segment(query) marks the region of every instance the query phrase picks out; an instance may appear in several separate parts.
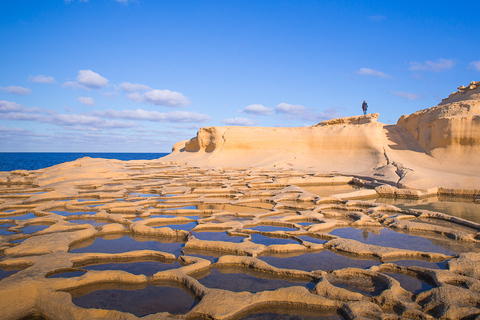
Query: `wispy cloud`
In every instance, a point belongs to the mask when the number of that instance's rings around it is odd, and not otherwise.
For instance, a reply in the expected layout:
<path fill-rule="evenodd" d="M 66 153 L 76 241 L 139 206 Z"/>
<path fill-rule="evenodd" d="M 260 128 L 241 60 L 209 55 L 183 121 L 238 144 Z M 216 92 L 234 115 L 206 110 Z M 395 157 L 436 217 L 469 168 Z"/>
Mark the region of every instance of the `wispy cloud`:
<path fill-rule="evenodd" d="M 359 70 L 355 72 L 356 74 L 364 76 L 365 75 L 369 76 L 373 76 L 382 78 L 386 79 L 390 79 L 393 77 L 389 75 L 384 73 L 384 72 L 379 71 L 369 68 L 360 68 Z"/>
<path fill-rule="evenodd" d="M 66 87 L 74 87 L 88 89 L 99 89 L 104 87 L 108 85 L 108 80 L 97 73 L 90 70 L 79 70 L 77 76 L 76 81 L 67 81 L 61 86 Z"/>
<path fill-rule="evenodd" d="M 455 63 L 453 59 L 444 59 L 442 58 L 435 61 L 426 61 L 423 63 L 414 62 L 410 62 L 410 65 L 409 70 L 412 71 L 427 71 L 440 72 L 451 69 L 455 66 Z"/>
<path fill-rule="evenodd" d="M 399 91 L 397 92 L 392 91 L 391 93 L 399 97 L 405 98 L 411 100 L 416 100 L 421 98 L 421 96 L 417 94 L 414 93 L 400 92 Z"/>
<path fill-rule="evenodd" d="M 285 114 L 292 115 L 297 115 L 305 112 L 307 109 L 306 107 L 299 105 L 295 105 L 284 103 L 279 103 L 275 108 L 275 113 Z"/>
<path fill-rule="evenodd" d="M 25 87 L 17 86 L 8 86 L 6 87 L 0 87 L 2 90 L 8 93 L 11 93 L 19 95 L 28 95 L 33 91 L 30 89 Z"/>
<path fill-rule="evenodd" d="M 31 108 L 28 108 L 21 104 L 20 104 L 13 102 L 2 100 L 0 102 L 0 113 L 21 112 L 22 112 L 38 113 L 42 111 L 40 109 L 35 107 Z"/>
<path fill-rule="evenodd" d="M 89 97 L 78 97 L 77 100 L 81 103 L 85 105 L 87 105 L 91 106 L 95 105 L 95 100 L 93 98 Z"/>
<path fill-rule="evenodd" d="M 28 77 L 28 81 L 34 82 L 36 83 L 51 84 L 56 83 L 55 79 L 53 77 L 49 76 L 42 75 L 39 75 L 35 76 L 30 76 Z"/>
<path fill-rule="evenodd" d="M 246 118 L 240 117 L 236 117 L 234 118 L 230 118 L 221 120 L 222 124 L 234 126 L 251 126 L 256 124 L 256 122 L 254 120 Z"/>
<path fill-rule="evenodd" d="M 136 83 L 122 82 L 119 86 L 122 91 L 125 92 L 145 91 L 151 90 L 153 89 L 149 86 L 142 84 Z"/>
<path fill-rule="evenodd" d="M 472 69 L 476 71 L 479 71 L 480 73 L 480 60 L 476 61 L 474 61 L 470 63 L 468 69 Z"/>
<path fill-rule="evenodd" d="M 140 120 L 158 122 L 188 123 L 197 123 L 204 122 L 210 120 L 209 116 L 204 114 L 200 114 L 196 112 L 182 111 L 174 111 L 166 113 L 162 113 L 155 111 L 149 111 L 141 109 L 135 110 L 117 110 L 95 111 L 92 113 L 93 115 L 105 118 L 125 119 L 132 120 Z"/>
<path fill-rule="evenodd" d="M 259 115 L 268 115 L 272 113 L 274 109 L 266 107 L 260 104 L 251 104 L 253 105 L 249 105 L 242 110 L 241 111 L 241 112 L 250 114 Z"/>
<path fill-rule="evenodd" d="M 325 109 L 322 113 L 312 109 L 299 105 L 294 105 L 285 103 L 281 103 L 275 107 L 275 113 L 282 114 L 289 119 L 299 119 L 304 121 L 313 122 L 317 122 L 334 118 L 338 118 L 342 116 L 338 111 L 339 108 L 333 107 Z"/>
<path fill-rule="evenodd" d="M 126 98 L 136 102 L 143 102 L 150 103 L 155 105 L 171 107 L 184 107 L 190 104 L 190 101 L 181 92 L 171 91 L 167 89 L 163 90 L 159 90 L 155 89 L 146 92 L 141 95 L 139 93 L 135 92 L 127 95 Z"/>

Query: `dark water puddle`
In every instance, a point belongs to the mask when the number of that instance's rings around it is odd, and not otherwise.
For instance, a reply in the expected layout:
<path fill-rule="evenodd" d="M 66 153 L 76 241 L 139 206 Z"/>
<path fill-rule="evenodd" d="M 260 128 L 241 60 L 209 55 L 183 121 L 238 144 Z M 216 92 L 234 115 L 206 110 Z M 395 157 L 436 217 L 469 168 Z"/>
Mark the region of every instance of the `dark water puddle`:
<path fill-rule="evenodd" d="M 274 290 L 281 288 L 295 286 L 307 286 L 308 280 L 302 279 L 296 282 L 291 279 L 288 280 L 273 276 L 269 277 L 269 274 L 258 272 L 245 268 L 224 268 L 214 269 L 210 269 L 210 273 L 207 275 L 200 274 L 194 277 L 198 279 L 200 283 L 209 288 L 214 288 L 227 290 L 237 292 L 247 291 L 253 293 L 268 290 Z"/>
<path fill-rule="evenodd" d="M 30 234 L 47 229 L 51 225 L 31 225 L 33 226 L 29 226 L 21 228 L 22 233 L 26 234 Z"/>
<path fill-rule="evenodd" d="M 301 222 L 296 224 L 299 224 L 297 225 L 308 226 L 312 225 L 315 223 L 309 222 Z"/>
<path fill-rule="evenodd" d="M 195 237 L 196 238 L 201 240 L 216 241 L 221 241 L 238 243 L 242 242 L 245 238 L 246 237 L 233 236 L 229 236 L 227 232 L 192 232 L 192 233 Z"/>
<path fill-rule="evenodd" d="M 258 231 L 270 232 L 281 231 L 293 231 L 297 230 L 294 228 L 286 227 L 270 226 L 263 225 L 259 226 L 253 227 L 248 228 L 250 229 Z"/>
<path fill-rule="evenodd" d="M 174 215 L 169 215 L 157 214 L 155 215 L 151 215 L 150 218 L 174 218 L 178 216 Z M 137 220 L 136 218 L 134 221 Z"/>
<path fill-rule="evenodd" d="M 447 261 L 439 262 L 432 262 L 420 260 L 399 260 L 392 262 L 397 265 L 406 267 L 415 266 L 426 268 L 437 269 L 441 269 L 445 270 L 446 268 Z"/>
<path fill-rule="evenodd" d="M 306 271 L 321 270 L 334 270 L 352 267 L 357 268 L 365 269 L 375 265 L 380 265 L 381 261 L 369 260 L 363 260 L 350 258 L 336 254 L 327 250 L 314 253 L 306 253 L 295 255 L 260 256 L 259 258 L 273 266 L 280 268 L 295 269 Z"/>
<path fill-rule="evenodd" d="M 142 274 L 147 276 L 151 276 L 158 272 L 167 270 L 180 268 L 181 266 L 178 261 L 172 261 L 171 263 L 156 261 L 140 261 L 136 262 L 122 262 L 101 264 L 89 265 L 85 266 L 81 266 L 81 269 L 88 270 L 95 270 L 99 271 L 110 270 L 120 270 L 128 272 L 133 274 L 138 275 Z"/>
<path fill-rule="evenodd" d="M 299 244 L 299 242 L 295 240 L 291 239 L 283 238 L 278 238 L 270 237 L 259 234 L 251 234 L 252 242 L 259 244 L 267 245 L 288 244 Z"/>
<path fill-rule="evenodd" d="M 97 285 L 78 289 L 70 291 L 72 298 L 72 302 L 79 307 L 88 308 L 95 308 L 111 310 L 117 310 L 123 312 L 129 312 L 139 317 L 160 312 L 168 312 L 172 314 L 185 314 L 195 306 L 196 302 L 193 293 L 177 284 L 173 283 L 160 283 L 153 285 L 131 285 L 108 283 L 110 284 Z"/>
<path fill-rule="evenodd" d="M 165 210 L 180 210 L 178 209 L 182 210 L 187 209 L 196 210 L 197 208 L 197 206 L 185 206 L 181 207 L 177 207 L 173 208 L 162 209 Z"/>
<path fill-rule="evenodd" d="M 415 236 L 398 232 L 385 228 L 377 229 L 359 229 L 348 227 L 346 228 L 339 228 L 330 232 L 330 234 L 338 236 L 345 239 L 352 239 L 362 243 L 380 246 L 419 251 L 443 253 L 449 255 L 454 254 L 454 252 L 441 245 L 433 242 L 430 239 L 419 236 Z M 375 230 L 375 234 L 368 231 L 370 230 Z"/>
<path fill-rule="evenodd" d="M 416 278 L 415 277 L 397 273 L 384 273 L 389 276 L 390 276 L 400 282 L 401 286 L 405 289 L 416 295 L 422 292 L 427 291 L 433 288 L 433 286 L 424 282 L 423 282 Z"/>
<path fill-rule="evenodd" d="M 87 272 L 85 271 L 79 270 L 77 271 L 69 271 L 56 273 L 52 275 L 48 276 L 48 278 L 68 278 L 79 277 L 85 274 Z"/>
<path fill-rule="evenodd" d="M 72 223 L 81 224 L 89 224 L 95 227 L 105 225 L 109 222 L 99 222 L 95 220 L 88 220 L 76 219 L 74 220 L 66 220 Z"/>
<path fill-rule="evenodd" d="M 327 240 L 324 240 L 308 236 L 298 236 L 298 238 L 302 239 L 302 240 L 318 244 L 323 244 L 327 242 Z"/>
<path fill-rule="evenodd" d="M 248 315 L 240 318 L 242 320 L 340 320 L 345 319 L 337 315 L 336 310 L 319 310 L 311 308 L 298 308 L 292 307 L 270 306 L 263 306 L 254 313 Z"/>
<path fill-rule="evenodd" d="M 8 235 L 15 234 L 15 232 L 9 231 L 7 229 L 15 225 L 13 224 L 6 223 L 8 224 L 4 224 L 0 225 L 0 235 Z"/>
<path fill-rule="evenodd" d="M 344 283 L 340 280 L 337 282 L 331 281 L 332 285 L 355 292 L 359 293 L 366 296 L 377 296 L 381 294 L 384 290 L 388 289 L 388 285 L 384 282 L 373 279 L 371 282 L 365 281 L 358 282 L 346 280 Z"/>
<path fill-rule="evenodd" d="M 0 269 L 0 280 L 1 280 L 8 277 L 13 274 L 14 274 L 20 270 L 6 270 Z"/>
<path fill-rule="evenodd" d="M 389 198 L 380 198 L 376 201 L 382 203 L 391 204 L 405 210 L 412 209 L 426 210 L 443 213 L 475 222 L 480 223 L 480 204 L 476 204 L 471 200 L 459 198 L 447 197 L 442 197 L 438 199 L 433 198 L 440 201 L 433 201 L 429 199 L 423 200 L 413 200 Z"/>
<path fill-rule="evenodd" d="M 157 225 L 152 227 L 157 228 L 168 227 L 171 228 L 173 230 L 182 230 L 189 231 L 197 226 L 197 222 L 188 222 L 190 223 L 178 224 L 173 224 Z"/>
<path fill-rule="evenodd" d="M 77 243 L 71 246 L 69 252 L 74 253 L 94 252 L 103 253 L 121 253 L 136 250 L 153 250 L 171 253 L 179 256 L 184 243 L 182 240 L 178 239 L 163 238 L 155 237 L 156 238 L 128 235 L 110 235 L 96 238 Z"/>
<path fill-rule="evenodd" d="M 94 214 L 98 213 L 96 211 L 78 212 L 60 211 L 50 211 L 53 213 L 58 214 L 63 216 L 80 215 L 90 214 Z"/>
<path fill-rule="evenodd" d="M 131 193 L 131 195 L 143 197 L 157 197 L 160 195 L 156 194 L 140 193 Z"/>
<path fill-rule="evenodd" d="M 12 216 L 4 217 L 0 218 L 0 221 L 5 220 L 25 220 L 29 219 L 36 218 L 35 214 L 33 213 L 27 213 L 29 214 L 24 214 L 17 216 Z"/>

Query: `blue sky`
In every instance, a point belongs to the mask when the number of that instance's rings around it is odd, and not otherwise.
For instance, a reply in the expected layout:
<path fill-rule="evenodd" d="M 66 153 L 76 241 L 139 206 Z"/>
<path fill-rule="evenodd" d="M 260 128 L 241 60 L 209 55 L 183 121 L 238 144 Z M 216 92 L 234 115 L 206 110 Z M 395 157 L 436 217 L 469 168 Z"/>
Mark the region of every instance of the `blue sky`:
<path fill-rule="evenodd" d="M 0 152 L 169 152 L 175 142 L 194 137 L 199 127 L 231 125 L 266 126 L 309 126 L 326 119 L 361 114 L 362 101 L 367 100 L 370 112 L 379 112 L 381 123 L 395 123 L 401 115 L 434 106 L 458 87 L 480 79 L 479 2 L 469 2 L 461 5 L 448 1 L 243 1 L 65 0 L 0 0 Z"/>

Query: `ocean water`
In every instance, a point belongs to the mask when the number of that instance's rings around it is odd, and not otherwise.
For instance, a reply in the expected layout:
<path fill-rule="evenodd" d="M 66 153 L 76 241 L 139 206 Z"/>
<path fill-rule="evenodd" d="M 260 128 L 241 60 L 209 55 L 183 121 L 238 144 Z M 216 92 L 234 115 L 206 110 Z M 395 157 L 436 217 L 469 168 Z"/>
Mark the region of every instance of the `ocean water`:
<path fill-rule="evenodd" d="M 151 160 L 160 158 L 169 154 L 167 153 L 64 153 L 48 152 L 44 153 L 40 152 L 30 153 L 9 153 L 11 152 L 4 153 L 0 152 L 0 171 L 10 171 L 23 169 L 26 170 L 36 170 L 71 161 L 84 157 L 112 159 L 125 160 L 125 161 L 132 160 Z"/>

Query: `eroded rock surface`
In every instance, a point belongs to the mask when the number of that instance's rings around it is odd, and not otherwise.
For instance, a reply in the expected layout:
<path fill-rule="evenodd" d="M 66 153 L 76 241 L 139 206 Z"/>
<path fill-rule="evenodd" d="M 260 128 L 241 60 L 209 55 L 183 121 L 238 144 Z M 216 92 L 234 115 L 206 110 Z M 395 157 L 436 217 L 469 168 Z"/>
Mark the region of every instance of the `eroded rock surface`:
<path fill-rule="evenodd" d="M 193 167 L 161 160 L 124 162 L 115 160 L 83 158 L 76 161 L 36 171 L 0 172 L 0 251 L 0 315 L 2 319 L 16 319 L 36 315 L 51 319 L 240 319 L 255 313 L 282 313 L 335 316 L 347 319 L 444 319 L 473 318 L 480 313 L 480 286 L 478 268 L 480 257 L 480 223 L 439 212 L 401 207 L 402 201 L 423 201 L 442 194 L 442 189 L 403 189 L 374 180 L 345 175 L 312 173 L 307 170 L 268 168 L 215 168 Z M 215 272 L 220 281 L 254 282 L 256 290 L 225 289 L 210 278 L 202 280 Z M 474 206 L 475 190 L 465 190 L 469 200 Z M 183 307 L 174 308 L 182 301 L 187 301 Z M 112 301 L 125 301 L 116 306 Z"/>

